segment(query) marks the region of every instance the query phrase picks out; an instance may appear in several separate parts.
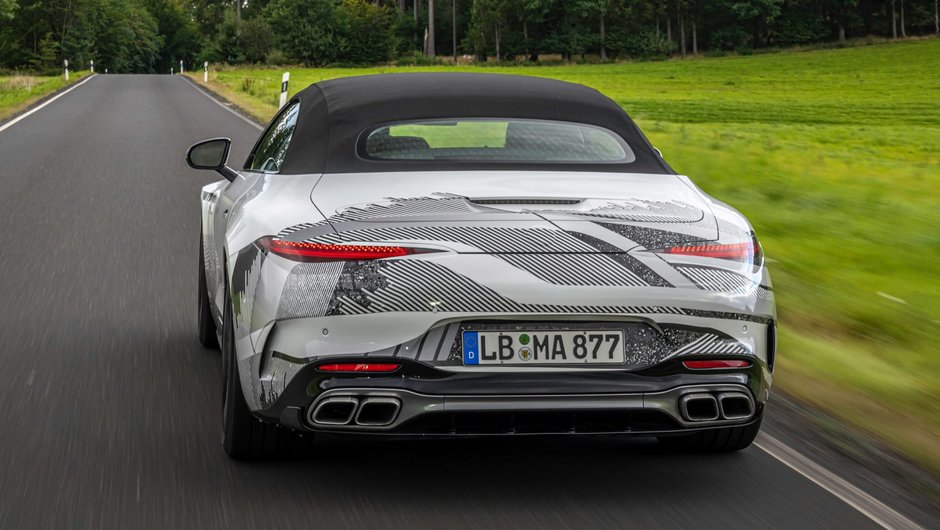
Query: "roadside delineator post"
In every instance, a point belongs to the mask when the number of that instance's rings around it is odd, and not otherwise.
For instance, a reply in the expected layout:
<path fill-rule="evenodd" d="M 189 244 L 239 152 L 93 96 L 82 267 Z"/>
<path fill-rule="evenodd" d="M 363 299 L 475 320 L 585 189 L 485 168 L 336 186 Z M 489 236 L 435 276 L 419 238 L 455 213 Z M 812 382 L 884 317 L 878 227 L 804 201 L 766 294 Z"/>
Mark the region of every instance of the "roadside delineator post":
<path fill-rule="evenodd" d="M 205 61 L 204 64 L 204 83 L 207 83 L 208 81 L 208 61 Z"/>
<path fill-rule="evenodd" d="M 183 60 L 180 60 L 180 71 L 179 69 L 180 74 L 183 74 L 184 72 L 184 65 Z"/>
<path fill-rule="evenodd" d="M 171 69 L 170 74 L 173 75 L 174 75 L 174 70 L 172 66 Z"/>
<path fill-rule="evenodd" d="M 66 58 L 66 60 L 64 60 L 65 72 L 65 80 L 68 81 L 69 81 L 69 70 L 68 65 L 69 67 L 69 62 Z"/>
<path fill-rule="evenodd" d="M 94 62 L 92 59 L 90 62 L 90 69 L 91 73 L 94 73 Z"/>
<path fill-rule="evenodd" d="M 281 88 L 279 108 L 281 108 L 286 104 L 287 100 L 287 95 L 289 79 L 290 75 L 289 72 L 285 72 L 282 77 L 282 81 Z"/>

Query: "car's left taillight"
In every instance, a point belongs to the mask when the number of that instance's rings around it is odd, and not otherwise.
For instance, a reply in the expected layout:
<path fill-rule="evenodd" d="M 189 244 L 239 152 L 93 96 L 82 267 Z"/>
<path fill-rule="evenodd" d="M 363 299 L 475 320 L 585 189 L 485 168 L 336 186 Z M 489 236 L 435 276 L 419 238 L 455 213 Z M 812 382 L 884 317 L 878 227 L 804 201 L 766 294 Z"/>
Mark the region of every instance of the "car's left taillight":
<path fill-rule="evenodd" d="M 361 260 L 372 260 L 405 256 L 436 251 L 432 249 L 384 245 L 358 245 L 317 243 L 286 241 L 271 237 L 265 237 L 258 240 L 260 246 L 271 253 L 293 261 L 304 262 L 311 262 Z"/>

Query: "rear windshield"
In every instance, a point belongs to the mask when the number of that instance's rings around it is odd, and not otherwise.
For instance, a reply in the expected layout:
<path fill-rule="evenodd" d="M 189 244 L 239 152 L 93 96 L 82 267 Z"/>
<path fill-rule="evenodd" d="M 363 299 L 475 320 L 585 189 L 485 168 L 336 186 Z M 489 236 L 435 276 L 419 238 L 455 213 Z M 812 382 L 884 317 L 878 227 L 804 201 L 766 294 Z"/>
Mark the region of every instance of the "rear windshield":
<path fill-rule="evenodd" d="M 524 162 L 594 163 L 627 163 L 635 161 L 635 155 L 623 139 L 611 131 L 597 126 L 567 122 L 519 119 L 476 119 L 421 120 L 382 126 L 369 133 L 362 148 L 366 158 L 389 160 L 430 160 Z"/>

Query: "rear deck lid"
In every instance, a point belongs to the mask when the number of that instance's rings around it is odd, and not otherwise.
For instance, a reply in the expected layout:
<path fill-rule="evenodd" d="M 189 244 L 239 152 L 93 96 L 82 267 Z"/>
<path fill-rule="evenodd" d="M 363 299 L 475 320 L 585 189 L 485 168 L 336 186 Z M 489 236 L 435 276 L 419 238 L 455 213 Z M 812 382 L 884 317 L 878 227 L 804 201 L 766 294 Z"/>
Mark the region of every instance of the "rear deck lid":
<path fill-rule="evenodd" d="M 640 247 L 650 248 L 654 245 L 687 243 L 718 239 L 715 220 L 702 197 L 674 176 L 615 173 L 529 172 L 410 172 L 371 174 L 326 174 L 314 190 L 311 200 L 328 217 L 335 234 L 322 234 L 317 241 L 352 243 L 384 242 L 429 243 L 463 253 L 600 253 L 623 252 Z M 294 233 L 292 238 L 299 239 L 304 233 Z"/>

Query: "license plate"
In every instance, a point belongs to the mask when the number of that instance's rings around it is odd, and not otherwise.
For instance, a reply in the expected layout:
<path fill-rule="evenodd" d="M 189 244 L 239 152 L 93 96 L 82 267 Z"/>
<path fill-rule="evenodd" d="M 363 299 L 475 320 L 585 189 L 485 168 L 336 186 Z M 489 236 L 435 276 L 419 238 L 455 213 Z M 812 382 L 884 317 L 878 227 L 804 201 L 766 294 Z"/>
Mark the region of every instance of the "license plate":
<path fill-rule="evenodd" d="M 624 364 L 623 332 L 619 330 L 542 331 L 463 331 L 463 357 L 464 365 L 549 365 L 566 364 L 574 365 L 595 364 Z"/>

